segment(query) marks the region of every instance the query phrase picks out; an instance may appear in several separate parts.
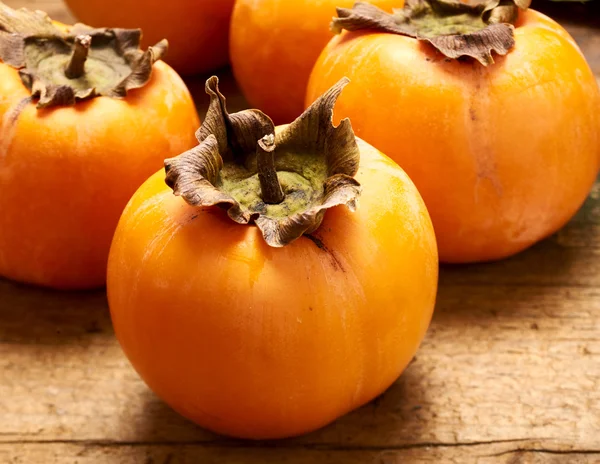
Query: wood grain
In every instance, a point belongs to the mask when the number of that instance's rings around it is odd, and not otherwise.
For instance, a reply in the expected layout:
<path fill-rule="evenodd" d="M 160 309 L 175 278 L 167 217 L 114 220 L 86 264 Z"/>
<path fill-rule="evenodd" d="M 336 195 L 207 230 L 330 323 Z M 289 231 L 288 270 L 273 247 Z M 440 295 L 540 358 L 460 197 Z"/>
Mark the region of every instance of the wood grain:
<path fill-rule="evenodd" d="M 413 364 L 383 396 L 316 433 L 288 441 L 253 443 L 223 438 L 203 430 L 179 417 L 146 388 L 124 357 L 114 337 L 103 292 L 63 294 L 0 281 L 0 463 L 118 463 L 169 464 L 190 463 L 384 464 L 414 462 L 541 463 L 600 463 L 600 185 L 596 186 L 580 213 L 562 231 L 517 257 L 495 264 L 442 267 L 437 308 L 430 331 Z M 600 73 L 600 29 L 566 22 L 596 70 Z M 65 22 L 71 20 L 61 4 L 54 0 L 7 1 L 8 5 L 44 9 Z M 233 111 L 246 105 L 229 73 L 222 73 L 224 94 L 233 95 L 228 104 Z M 204 104 L 203 77 L 187 81 L 201 108 Z"/>
<path fill-rule="evenodd" d="M 378 450 L 327 450 L 302 447 L 295 449 L 283 449 L 275 447 L 251 447 L 219 446 L 209 447 L 194 445 L 173 446 L 168 444 L 148 445 L 130 445 L 57 443 L 50 445 L 19 445 L 14 448 L 20 455 L 19 460 L 7 461 L 2 459 L 11 459 L 9 454 L 3 454 L 4 447 L 0 446 L 0 462 L 23 463 L 70 462 L 80 464 L 239 464 L 355 464 L 455 463 L 460 464 L 471 462 L 479 464 L 491 464 L 501 462 L 511 464 L 592 464 L 598 462 L 597 455 L 588 453 L 566 452 L 549 452 L 536 448 L 536 442 L 480 444 L 465 446 L 429 446 L 413 448 Z"/>

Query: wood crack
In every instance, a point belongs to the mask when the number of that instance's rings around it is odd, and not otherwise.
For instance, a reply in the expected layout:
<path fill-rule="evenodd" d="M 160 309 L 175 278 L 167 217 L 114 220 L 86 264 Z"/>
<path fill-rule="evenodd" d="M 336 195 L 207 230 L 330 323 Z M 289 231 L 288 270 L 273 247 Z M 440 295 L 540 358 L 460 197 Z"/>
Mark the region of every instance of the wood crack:
<path fill-rule="evenodd" d="M 515 288 L 542 289 L 547 288 L 584 289 L 598 289 L 598 284 L 594 283 L 589 284 L 578 282 L 536 282 L 534 283 L 526 281 L 520 282 L 519 281 L 498 283 L 474 280 L 467 282 L 466 273 L 460 276 L 461 280 L 456 279 L 448 268 L 445 272 L 443 267 L 441 267 L 440 280 L 440 288 L 448 288 L 471 287 L 483 288 L 487 287 L 494 288 L 504 288 L 508 289 Z M 467 269 L 465 266 L 463 269 Z"/>
<path fill-rule="evenodd" d="M 551 454 L 558 455 L 581 454 L 600 454 L 600 449 L 579 449 L 559 450 L 555 450 L 540 448 L 516 448 L 518 449 L 509 450 L 497 453 L 489 454 L 485 455 L 485 457 L 498 457 L 518 453 L 530 453 Z"/>
<path fill-rule="evenodd" d="M 1 441 L 0 446 L 7 445 L 75 445 L 90 447 L 114 447 L 175 446 L 192 446 L 209 448 L 222 447 L 241 449 L 254 449 L 259 448 L 268 449 L 322 451 L 372 451 L 376 452 L 387 451 L 398 451 L 425 448 L 443 448 L 470 447 L 521 442 L 538 442 L 544 440 L 540 438 L 517 438 L 515 439 L 507 439 L 483 441 L 461 442 L 429 442 L 395 445 L 340 446 L 335 444 L 321 443 L 310 443 L 302 444 L 275 442 L 257 442 L 233 441 L 228 439 L 200 441 L 146 441 L 86 440 L 53 439 L 43 440 L 23 440 Z M 505 452 L 507 453 L 520 451 L 518 450 Z M 580 451 L 572 450 L 573 454 Z"/>

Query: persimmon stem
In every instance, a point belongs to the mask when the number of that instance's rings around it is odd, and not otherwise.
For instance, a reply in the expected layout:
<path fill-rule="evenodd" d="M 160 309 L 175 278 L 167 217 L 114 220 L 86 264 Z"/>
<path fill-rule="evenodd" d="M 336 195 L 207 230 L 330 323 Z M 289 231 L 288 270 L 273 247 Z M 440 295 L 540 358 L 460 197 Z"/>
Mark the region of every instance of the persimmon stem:
<path fill-rule="evenodd" d="M 257 148 L 257 161 L 258 177 L 260 182 L 263 201 L 268 204 L 278 204 L 282 202 L 285 197 L 280 184 L 275 167 L 274 159 L 275 143 L 274 135 L 270 134 L 258 141 Z"/>
<path fill-rule="evenodd" d="M 65 74 L 68 79 L 76 79 L 81 77 L 85 71 L 85 63 L 87 59 L 92 39 L 90 35 L 77 35 L 74 40 L 74 49 L 70 60 L 65 70 Z"/>

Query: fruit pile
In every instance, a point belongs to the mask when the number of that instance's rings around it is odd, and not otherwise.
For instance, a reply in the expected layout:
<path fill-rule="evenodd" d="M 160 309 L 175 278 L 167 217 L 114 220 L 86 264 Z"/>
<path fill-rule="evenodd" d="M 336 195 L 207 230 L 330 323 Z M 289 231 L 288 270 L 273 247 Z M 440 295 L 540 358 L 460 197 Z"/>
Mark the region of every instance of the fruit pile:
<path fill-rule="evenodd" d="M 129 360 L 150 388 L 181 414 L 218 433 L 253 439 L 288 437 L 310 432 L 361 406 L 386 390 L 410 363 L 426 333 L 435 305 L 439 262 L 467 263 L 505 259 L 558 231 L 577 211 L 590 191 L 600 168 L 600 92 L 593 74 L 571 36 L 553 20 L 529 8 L 529 1 L 377 0 L 370 2 L 285 0 L 147 0 L 67 0 L 81 24 L 58 24 L 41 11 L 14 10 L 0 2 L 0 277 L 66 291 L 106 287 L 115 332 Z M 179 75 L 212 72 L 229 63 L 251 109 L 229 114 L 216 75 L 205 81 L 210 103 L 202 124 L 185 83 Z"/>

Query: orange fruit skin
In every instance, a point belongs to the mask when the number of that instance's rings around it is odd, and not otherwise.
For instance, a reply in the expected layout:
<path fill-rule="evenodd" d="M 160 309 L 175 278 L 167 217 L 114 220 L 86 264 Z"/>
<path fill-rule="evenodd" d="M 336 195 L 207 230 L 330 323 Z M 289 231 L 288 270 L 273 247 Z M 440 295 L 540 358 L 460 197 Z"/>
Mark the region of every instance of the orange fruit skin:
<path fill-rule="evenodd" d="M 237 0 L 232 17 L 230 33 L 230 56 L 235 77 L 251 106 L 261 109 L 278 123 L 289 123 L 302 113 L 308 80 L 313 66 L 322 50 L 333 35 L 328 26 L 336 13 L 336 7 L 352 8 L 354 0 Z M 401 8 L 404 0 L 373 0 L 369 2 L 388 11 L 394 7 Z"/>
<path fill-rule="evenodd" d="M 68 6 L 79 21 L 97 27 L 141 28 L 143 32 L 143 47 L 150 46 L 165 38 L 169 41 L 170 48 L 164 60 L 180 73 L 186 75 L 208 72 L 224 66 L 228 63 L 228 39 L 230 18 L 235 0 L 172 0 L 167 2 L 161 0 L 65 0 Z"/>
<path fill-rule="evenodd" d="M 104 286 L 106 266 L 111 239 L 122 211 L 130 197 L 149 175 L 159 169 L 165 157 L 175 155 L 195 145 L 194 131 L 199 122 L 194 105 L 187 89 L 177 74 L 167 65 L 159 61 L 155 64 L 152 78 L 145 87 L 132 91 L 122 100 L 100 97 L 68 107 L 38 110 L 33 103 L 27 103 L 17 117 L 17 106 L 31 94 L 23 85 L 16 70 L 0 62 L 0 275 L 18 281 L 61 289 L 82 289 Z"/>
<path fill-rule="evenodd" d="M 321 427 L 376 397 L 391 385 L 410 362 L 426 332 L 434 306 L 438 275 L 435 237 L 426 208 L 410 179 L 394 162 L 360 140 L 361 164 L 357 178 L 364 188 L 355 214 L 340 206 L 328 211 L 313 240 L 303 237 L 282 248 L 269 248 L 256 227 L 234 224 L 220 208 L 193 208 L 165 186 L 163 171 L 152 176 L 134 195 L 121 218 L 111 249 L 108 270 L 108 298 L 116 335 L 131 363 L 153 391 L 177 411 L 201 426 L 222 434 L 251 439 L 281 438 L 303 434 Z"/>
<path fill-rule="evenodd" d="M 357 134 L 387 154 L 404 168 L 420 191 L 430 212 L 436 232 L 441 261 L 459 263 L 495 260 L 513 255 L 557 231 L 573 216 L 585 199 L 598 174 L 600 149 L 600 97 L 597 83 L 581 52 L 566 31 L 552 20 L 531 9 L 521 15 L 515 32 L 516 46 L 504 57 L 494 56 L 496 63 L 486 68 L 474 61 L 447 60 L 429 46 L 399 35 L 365 32 L 344 34 L 333 39 L 322 53 L 313 70 L 306 98 L 308 103 L 344 75 L 352 80 L 336 105 L 336 117 L 350 117 Z"/>

